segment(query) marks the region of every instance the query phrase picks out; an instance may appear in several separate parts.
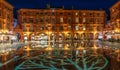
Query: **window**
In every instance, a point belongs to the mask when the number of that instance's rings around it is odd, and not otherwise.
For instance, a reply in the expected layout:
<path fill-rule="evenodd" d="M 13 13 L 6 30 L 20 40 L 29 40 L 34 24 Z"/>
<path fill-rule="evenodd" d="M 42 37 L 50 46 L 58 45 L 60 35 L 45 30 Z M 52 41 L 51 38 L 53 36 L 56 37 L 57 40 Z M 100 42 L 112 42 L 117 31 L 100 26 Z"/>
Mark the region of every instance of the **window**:
<path fill-rule="evenodd" d="M 48 15 L 48 12 L 45 12 L 45 15 Z"/>
<path fill-rule="evenodd" d="M 33 18 L 28 19 L 30 20 L 30 23 L 33 23 Z"/>
<path fill-rule="evenodd" d="M 90 18 L 90 22 L 94 22 L 94 19 L 92 18 Z"/>
<path fill-rule="evenodd" d="M 49 19 L 47 18 L 46 17 L 46 22 L 49 23 Z"/>
<path fill-rule="evenodd" d="M 86 30 L 86 26 L 84 24 L 83 29 L 84 30 Z"/>
<path fill-rule="evenodd" d="M 89 13 L 90 16 L 93 16 L 93 13 Z"/>
<path fill-rule="evenodd" d="M 116 24 L 117 27 L 119 27 L 119 21 L 117 21 Z"/>
<path fill-rule="evenodd" d="M 26 12 L 23 12 L 23 15 L 26 15 Z"/>
<path fill-rule="evenodd" d="M 62 11 L 60 14 L 61 15 L 63 15 Z"/>
<path fill-rule="evenodd" d="M 68 30 L 71 30 L 71 26 L 68 26 Z"/>
<path fill-rule="evenodd" d="M 52 26 L 52 30 L 56 30 L 55 26 Z"/>
<path fill-rule="evenodd" d="M 54 12 L 54 8 L 53 7 L 52 12 Z"/>
<path fill-rule="evenodd" d="M 97 17 L 101 16 L 100 15 L 100 13 L 97 13 Z"/>
<path fill-rule="evenodd" d="M 36 12 L 36 15 L 39 15 L 39 12 Z"/>
<path fill-rule="evenodd" d="M 40 15 L 43 15 L 42 11 L 41 13 L 40 11 Z"/>
<path fill-rule="evenodd" d="M 30 26 L 30 31 L 33 32 L 33 26 Z"/>
<path fill-rule="evenodd" d="M 63 30 L 63 26 L 60 26 L 60 30 L 62 31 Z"/>
<path fill-rule="evenodd" d="M 48 30 L 48 26 L 46 26 L 45 29 Z"/>
<path fill-rule="evenodd" d="M 68 22 L 70 23 L 71 22 L 71 18 L 69 16 L 68 18 Z"/>
<path fill-rule="evenodd" d="M 0 29 L 2 29 L 2 21 L 0 19 Z"/>
<path fill-rule="evenodd" d="M 25 17 L 23 20 L 23 23 L 26 23 L 27 21 L 27 19 Z"/>
<path fill-rule="evenodd" d="M 27 30 L 25 25 L 24 28 L 25 33 Z"/>
<path fill-rule="evenodd" d="M 52 18 L 52 23 L 55 23 L 55 18 Z"/>
<path fill-rule="evenodd" d="M 93 29 L 91 25 L 89 28 L 89 31 L 92 31 Z"/>
<path fill-rule="evenodd" d="M 40 20 L 40 22 L 43 22 L 43 17 L 41 17 Z"/>
<path fill-rule="evenodd" d="M 86 18 L 83 18 L 83 22 L 86 22 Z"/>
<path fill-rule="evenodd" d="M 40 30 L 44 30 L 44 27 L 42 26 L 41 25 Z"/>
<path fill-rule="evenodd" d="M 75 30 L 79 30 L 79 26 L 75 26 Z"/>
<path fill-rule="evenodd" d="M 53 17 L 55 14 L 53 11 L 52 13 Z"/>
<path fill-rule="evenodd" d="M 63 21 L 63 17 L 61 17 L 60 20 L 61 24 Z"/>
<path fill-rule="evenodd" d="M 0 17 L 2 15 L 2 11 L 0 9 Z"/>
<path fill-rule="evenodd" d="M 38 19 L 36 19 L 36 23 L 38 23 Z"/>
<path fill-rule="evenodd" d="M 97 31 L 100 31 L 100 27 L 98 25 L 97 27 Z"/>
<path fill-rule="evenodd" d="M 97 22 L 101 22 L 100 21 L 99 17 L 98 19 L 96 19 Z"/>
<path fill-rule="evenodd" d="M 76 12 L 75 14 L 77 17 L 78 13 L 78 12 Z"/>
<path fill-rule="evenodd" d="M 77 16 L 75 22 L 78 23 L 79 22 L 79 18 Z"/>
<path fill-rule="evenodd" d="M 86 14 L 87 13 L 83 13 L 84 17 Z"/>
<path fill-rule="evenodd" d="M 33 12 L 29 12 L 29 15 L 33 15 Z"/>

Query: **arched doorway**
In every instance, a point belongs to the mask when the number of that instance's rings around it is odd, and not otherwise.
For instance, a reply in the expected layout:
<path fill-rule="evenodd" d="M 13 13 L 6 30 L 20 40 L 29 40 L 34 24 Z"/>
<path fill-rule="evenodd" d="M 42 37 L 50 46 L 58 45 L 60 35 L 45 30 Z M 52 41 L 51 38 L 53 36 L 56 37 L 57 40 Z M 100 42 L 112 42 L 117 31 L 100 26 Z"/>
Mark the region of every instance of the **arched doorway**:
<path fill-rule="evenodd" d="M 71 47 L 72 40 L 71 35 L 71 33 L 67 33 L 69 34 L 66 34 L 66 47 L 69 48 Z"/>
<path fill-rule="evenodd" d="M 89 38 L 90 40 L 94 39 L 94 34 L 93 33 L 89 33 Z"/>
<path fill-rule="evenodd" d="M 60 33 L 62 34 L 59 34 L 58 43 L 60 45 L 57 45 L 61 48 L 65 47 L 64 46 L 64 34 Z"/>
<path fill-rule="evenodd" d="M 30 34 L 30 41 L 35 41 L 35 37 L 34 34 Z"/>
<path fill-rule="evenodd" d="M 74 46 L 75 48 L 79 47 L 79 35 L 80 34 L 76 33 L 74 35 L 74 39 L 73 43 L 74 41 Z"/>
<path fill-rule="evenodd" d="M 81 35 L 81 39 L 85 40 L 84 39 L 86 38 L 85 33 L 82 33 Z"/>
<path fill-rule="evenodd" d="M 41 48 L 42 47 L 43 48 L 48 47 L 48 35 L 43 33 L 41 33 L 38 37 L 38 42 Z"/>
<path fill-rule="evenodd" d="M 26 33 L 25 32 L 23 39 L 24 37 L 24 41 L 28 41 L 28 38 Z"/>
<path fill-rule="evenodd" d="M 98 39 L 99 33 L 96 33 L 95 35 L 95 39 Z"/>
<path fill-rule="evenodd" d="M 55 34 L 51 34 L 50 37 L 50 43 L 51 47 L 54 47 L 52 48 L 56 47 L 56 35 Z"/>

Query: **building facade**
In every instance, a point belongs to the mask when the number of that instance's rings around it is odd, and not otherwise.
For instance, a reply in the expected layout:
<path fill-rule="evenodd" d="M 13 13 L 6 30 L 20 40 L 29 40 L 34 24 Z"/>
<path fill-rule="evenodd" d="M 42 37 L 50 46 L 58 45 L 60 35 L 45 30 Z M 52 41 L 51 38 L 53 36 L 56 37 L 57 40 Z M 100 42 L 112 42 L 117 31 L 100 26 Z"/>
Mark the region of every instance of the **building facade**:
<path fill-rule="evenodd" d="M 13 31 L 12 33 L 13 29 L 13 6 L 6 1 L 4 0 L 0 0 L 0 43 L 7 42 L 7 43 L 11 41 L 13 35 Z"/>
<path fill-rule="evenodd" d="M 99 34 L 101 34 L 104 27 L 104 25 L 106 22 L 106 15 L 105 11 L 101 10 L 73 10 L 75 9 L 70 10 L 66 10 L 63 8 L 49 8 L 47 9 L 22 9 L 18 10 L 18 24 L 14 30 L 16 32 L 20 34 L 21 35 L 21 39 L 24 40 L 31 41 L 29 40 L 42 41 L 44 43 L 46 42 L 46 44 L 53 44 L 57 42 L 59 43 L 55 44 L 61 46 L 64 45 L 60 43 L 71 43 L 73 39 L 76 43 L 80 40 L 95 39 L 97 39 Z M 45 41 L 47 41 L 51 42 L 52 41 L 54 43 L 48 43 Z"/>
<path fill-rule="evenodd" d="M 120 39 L 120 0 L 117 2 L 112 6 L 111 6 L 109 10 L 110 10 L 110 19 L 111 31 L 116 39 Z"/>
<path fill-rule="evenodd" d="M 7 32 L 12 30 L 13 28 L 13 6 L 6 1 L 4 0 L 0 0 L 0 32 Z"/>

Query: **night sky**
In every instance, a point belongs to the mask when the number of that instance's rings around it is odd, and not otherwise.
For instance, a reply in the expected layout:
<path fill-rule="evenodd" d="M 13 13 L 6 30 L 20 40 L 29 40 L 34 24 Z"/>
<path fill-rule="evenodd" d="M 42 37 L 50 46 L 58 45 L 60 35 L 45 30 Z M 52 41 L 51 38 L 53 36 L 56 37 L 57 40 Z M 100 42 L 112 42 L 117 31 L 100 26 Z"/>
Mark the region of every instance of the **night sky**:
<path fill-rule="evenodd" d="M 14 6 L 14 17 L 17 18 L 16 15 L 17 17 L 16 13 L 16 9 L 17 10 L 21 8 L 36 8 L 41 9 L 46 8 L 46 4 L 50 3 L 48 4 L 50 4 L 52 8 L 59 8 L 57 7 L 61 8 L 64 4 L 64 8 L 67 9 L 71 9 L 72 6 L 74 6 L 74 9 L 84 9 L 93 10 L 97 10 L 98 9 L 99 10 L 101 8 L 106 11 L 108 15 L 108 20 L 109 18 L 109 9 L 112 5 L 118 1 L 119 0 L 7 0 L 8 2 Z"/>

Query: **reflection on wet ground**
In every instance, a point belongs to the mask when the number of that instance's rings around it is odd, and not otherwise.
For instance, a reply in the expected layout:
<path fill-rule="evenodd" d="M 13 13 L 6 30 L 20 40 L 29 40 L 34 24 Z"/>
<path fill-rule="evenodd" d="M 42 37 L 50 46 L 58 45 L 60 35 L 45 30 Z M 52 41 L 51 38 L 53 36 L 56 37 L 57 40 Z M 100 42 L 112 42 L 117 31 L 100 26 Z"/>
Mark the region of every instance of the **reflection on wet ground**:
<path fill-rule="evenodd" d="M 13 60 L 12 59 L 6 62 L 5 61 L 0 63 L 0 70 L 99 70 L 116 70 L 120 69 L 120 49 L 113 49 L 107 46 L 107 47 L 102 45 L 97 42 L 93 42 L 93 41 L 90 42 L 86 41 L 88 42 L 83 42 L 79 43 L 79 45 L 75 47 L 70 48 L 70 47 L 55 48 L 48 48 L 34 47 L 38 45 L 34 44 L 33 43 L 31 47 L 31 43 L 24 47 L 26 48 L 21 47 L 19 50 L 15 51 L 15 54 Z M 2 59 L 1 58 L 1 62 L 2 60 L 4 57 L 1 56 Z"/>

